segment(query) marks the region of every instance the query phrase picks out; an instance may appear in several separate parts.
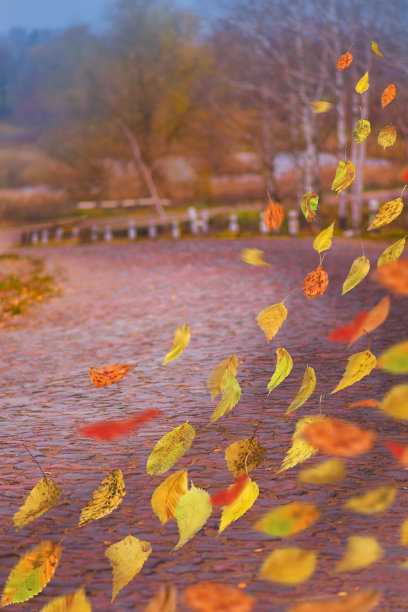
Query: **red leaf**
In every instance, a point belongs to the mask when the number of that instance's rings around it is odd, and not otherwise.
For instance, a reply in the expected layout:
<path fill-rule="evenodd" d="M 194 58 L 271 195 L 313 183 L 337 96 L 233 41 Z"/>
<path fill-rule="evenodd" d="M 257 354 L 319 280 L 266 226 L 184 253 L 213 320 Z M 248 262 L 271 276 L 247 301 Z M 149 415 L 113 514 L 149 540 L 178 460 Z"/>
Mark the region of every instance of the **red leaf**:
<path fill-rule="evenodd" d="M 237 481 L 226 489 L 221 490 L 211 496 L 211 504 L 216 505 L 226 506 L 234 502 L 245 487 L 249 479 L 249 475 L 245 474 L 240 476 Z"/>
<path fill-rule="evenodd" d="M 83 427 L 78 430 L 80 434 L 98 440 L 106 441 L 113 440 L 122 436 L 127 433 L 140 427 L 141 425 L 154 418 L 161 415 L 163 413 L 158 409 L 155 408 L 146 410 L 139 414 L 120 421 L 119 420 L 99 421 L 91 425 Z"/>
<path fill-rule="evenodd" d="M 337 328 L 330 333 L 329 340 L 333 341 L 342 342 L 350 342 L 356 333 L 363 325 L 366 318 L 368 314 L 368 311 L 361 311 L 353 320 L 350 324 Z"/>
<path fill-rule="evenodd" d="M 385 441 L 385 444 L 388 449 L 399 462 L 408 467 L 408 446 L 402 444 L 397 442 L 389 441 Z"/>

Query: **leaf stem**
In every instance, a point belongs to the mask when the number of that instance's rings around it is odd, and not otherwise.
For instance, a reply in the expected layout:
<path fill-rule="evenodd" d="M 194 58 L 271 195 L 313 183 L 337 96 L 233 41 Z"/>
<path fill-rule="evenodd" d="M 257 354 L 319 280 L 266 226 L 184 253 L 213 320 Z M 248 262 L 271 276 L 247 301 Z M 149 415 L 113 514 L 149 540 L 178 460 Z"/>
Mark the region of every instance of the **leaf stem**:
<path fill-rule="evenodd" d="M 45 479 L 47 479 L 47 477 L 40 464 L 28 448 L 25 443 L 22 443 L 22 444 L 26 450 L 30 455 L 39 468 Z"/>

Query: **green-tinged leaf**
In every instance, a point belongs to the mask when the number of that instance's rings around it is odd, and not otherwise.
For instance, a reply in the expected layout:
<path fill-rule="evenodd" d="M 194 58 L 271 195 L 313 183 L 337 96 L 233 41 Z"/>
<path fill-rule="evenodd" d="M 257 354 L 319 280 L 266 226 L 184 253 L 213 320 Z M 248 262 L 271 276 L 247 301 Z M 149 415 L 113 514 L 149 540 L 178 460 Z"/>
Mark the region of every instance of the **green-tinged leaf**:
<path fill-rule="evenodd" d="M 319 197 L 315 192 L 309 190 L 301 199 L 301 208 L 304 215 L 307 221 L 310 222 L 314 220 L 316 216 L 316 210 L 318 205 Z"/>
<path fill-rule="evenodd" d="M 332 239 L 334 227 L 334 222 L 319 233 L 316 237 L 313 243 L 313 248 L 319 253 L 324 251 L 330 249 L 332 243 Z"/>
<path fill-rule="evenodd" d="M 223 389 L 222 396 L 217 405 L 210 419 L 210 423 L 213 423 L 226 413 L 230 411 L 239 401 L 241 394 L 241 390 L 238 382 L 235 377 L 229 371 L 225 371 L 223 378 Z"/>
<path fill-rule="evenodd" d="M 122 473 L 120 469 L 115 469 L 108 476 L 104 478 L 99 487 L 95 490 L 91 499 L 82 510 L 79 521 L 78 526 L 82 526 L 101 518 L 109 514 L 118 507 L 126 493 L 125 486 Z"/>
<path fill-rule="evenodd" d="M 314 101 L 309 103 L 314 106 L 313 111 L 314 112 L 318 114 L 327 112 L 333 106 L 331 102 L 325 101 Z"/>
<path fill-rule="evenodd" d="M 345 162 L 341 160 L 338 164 L 335 177 L 332 184 L 331 189 L 336 191 L 338 194 L 352 183 L 355 178 L 356 174 L 356 170 L 354 164 L 350 161 Z"/>
<path fill-rule="evenodd" d="M 314 573 L 317 561 L 317 553 L 314 551 L 305 550 L 298 548 L 283 548 L 274 550 L 266 559 L 260 570 L 260 575 L 269 580 L 282 584 L 290 585 L 297 584 L 306 580 Z"/>
<path fill-rule="evenodd" d="M 381 599 L 381 592 L 373 590 L 363 590 L 348 596 L 343 595 L 335 598 L 321 599 L 315 599 L 297 604 L 287 612 L 371 612 L 379 603 Z"/>
<path fill-rule="evenodd" d="M 149 542 L 137 539 L 130 534 L 123 539 L 107 548 L 104 555 L 109 559 L 111 564 L 113 573 L 113 585 L 111 602 L 113 602 L 118 593 L 139 573 L 152 551 Z"/>
<path fill-rule="evenodd" d="M 258 520 L 252 528 L 256 530 L 277 538 L 283 538 L 302 531 L 314 523 L 319 517 L 321 513 L 313 504 L 302 502 L 292 502 L 278 507 L 268 513 Z"/>
<path fill-rule="evenodd" d="M 269 382 L 267 387 L 269 396 L 271 391 L 287 378 L 291 371 L 293 366 L 293 362 L 291 357 L 289 353 L 283 348 L 279 348 L 276 350 L 277 360 L 275 371 Z"/>
<path fill-rule="evenodd" d="M 50 479 L 44 476 L 34 487 L 29 494 L 24 504 L 15 514 L 13 518 L 15 528 L 18 530 L 40 516 L 54 506 L 58 501 L 62 493 L 60 488 Z"/>
<path fill-rule="evenodd" d="M 381 205 L 377 214 L 367 229 L 370 230 L 375 229 L 390 223 L 399 216 L 403 209 L 404 204 L 402 198 L 398 198 Z M 403 246 L 401 251 L 402 253 Z"/>
<path fill-rule="evenodd" d="M 343 284 L 342 295 L 343 295 L 355 287 L 359 283 L 363 280 L 368 273 L 370 269 L 370 263 L 368 259 L 363 255 L 354 260 L 347 276 Z"/>
<path fill-rule="evenodd" d="M 358 82 L 355 88 L 355 91 L 359 94 L 361 94 L 368 90 L 369 86 L 369 81 L 368 70 L 361 78 Z"/>
<path fill-rule="evenodd" d="M 378 45 L 375 41 L 371 41 L 371 48 L 373 52 L 377 55 L 381 57 L 383 57 L 383 55 L 379 50 Z"/>
<path fill-rule="evenodd" d="M 394 374 L 408 374 L 408 341 L 404 341 L 393 346 L 380 355 L 377 361 L 377 367 L 379 367 Z"/>
<path fill-rule="evenodd" d="M 287 319 L 287 310 L 283 302 L 280 302 L 264 309 L 257 315 L 257 324 L 265 334 L 268 342 L 276 335 L 283 322 Z"/>
<path fill-rule="evenodd" d="M 355 496 L 349 499 L 344 505 L 345 509 L 365 514 L 371 514 L 383 511 L 393 502 L 397 491 L 397 488 L 393 486 L 380 486 L 361 495 Z"/>
<path fill-rule="evenodd" d="M 179 501 L 187 492 L 188 487 L 187 478 L 187 470 L 179 470 L 170 476 L 156 488 L 152 496 L 151 501 L 152 509 L 161 522 L 162 525 L 168 521 L 176 517 L 175 512 Z"/>
<path fill-rule="evenodd" d="M 181 355 L 189 343 L 191 335 L 189 327 L 183 323 L 177 327 L 174 338 L 173 345 L 172 349 L 167 353 L 164 359 L 163 364 L 164 365 L 172 361 Z"/>
<path fill-rule="evenodd" d="M 225 458 L 229 470 L 235 479 L 250 472 L 261 464 L 264 460 L 266 452 L 264 447 L 254 438 L 248 438 L 246 439 L 240 440 L 228 446 L 225 452 Z"/>
<path fill-rule="evenodd" d="M 177 550 L 181 547 L 188 541 L 204 526 L 212 512 L 212 507 L 210 495 L 202 489 L 196 487 L 192 484 L 190 489 L 187 492 L 180 500 L 176 509 L 176 517 L 180 536 L 179 541 L 173 550 Z"/>
<path fill-rule="evenodd" d="M 347 549 L 343 557 L 336 566 L 335 571 L 339 572 L 346 571 L 351 571 L 361 569 L 370 565 L 380 559 L 383 554 L 383 550 L 374 537 L 366 536 L 352 536 L 348 538 L 347 545 Z"/>
<path fill-rule="evenodd" d="M 252 507 L 256 500 L 259 494 L 259 490 L 258 485 L 249 478 L 244 488 L 235 501 L 228 505 L 223 507 L 219 529 L 219 534 L 234 521 L 238 519 Z"/>
<path fill-rule="evenodd" d="M 314 416 L 309 417 L 304 417 L 298 420 L 292 439 L 293 440 L 292 445 L 282 463 L 277 473 L 281 472 L 293 467 L 307 459 L 318 452 L 318 449 L 317 449 L 302 439 L 302 434 L 305 428 L 311 423 L 318 421 L 322 421 L 324 417 Z"/>
<path fill-rule="evenodd" d="M 342 378 L 336 387 L 331 393 L 332 394 L 349 386 L 357 382 L 369 374 L 376 365 L 377 361 L 375 356 L 368 350 L 354 354 L 349 357 L 345 372 Z"/>
<path fill-rule="evenodd" d="M 301 386 L 293 401 L 291 403 L 285 414 L 290 414 L 306 402 L 315 389 L 316 383 L 316 379 L 314 369 L 311 367 L 307 366 L 302 382 Z"/>
<path fill-rule="evenodd" d="M 10 573 L 3 591 L 0 607 L 4 607 L 10 604 L 23 602 L 27 601 L 42 591 L 54 575 L 56 569 L 61 555 L 61 547 L 59 543 L 46 540 L 27 552 L 13 568 Z"/>
<path fill-rule="evenodd" d="M 377 267 L 389 263 L 398 259 L 404 250 L 406 238 L 404 236 L 403 238 L 386 248 L 380 256 L 377 263 Z"/>
<path fill-rule="evenodd" d="M 378 137 L 378 142 L 384 149 L 393 145 L 396 141 L 397 133 L 395 126 L 391 125 L 388 125 L 380 130 Z"/>
<path fill-rule="evenodd" d="M 345 478 L 346 474 L 346 468 L 344 463 L 341 459 L 335 458 L 323 462 L 313 467 L 306 469 L 300 470 L 298 479 L 300 483 L 304 484 L 325 485 L 339 482 Z"/>
<path fill-rule="evenodd" d="M 264 256 L 264 252 L 262 250 L 255 248 L 252 249 L 248 248 L 243 248 L 240 256 L 242 261 L 251 265 L 258 266 L 270 266 L 270 264 L 263 260 Z"/>
<path fill-rule="evenodd" d="M 356 143 L 361 143 L 367 138 L 371 131 L 371 126 L 370 121 L 365 119 L 361 119 L 357 121 L 355 129 L 353 131 L 353 136 Z"/>
<path fill-rule="evenodd" d="M 226 371 L 230 372 L 233 376 L 237 376 L 238 366 L 238 360 L 235 355 L 231 355 L 231 356 L 219 362 L 219 363 L 210 373 L 207 384 L 210 391 L 212 399 L 213 399 L 222 392 L 224 383 L 224 375 Z"/>
<path fill-rule="evenodd" d="M 182 425 L 175 428 L 163 436 L 156 444 L 149 456 L 146 467 L 147 473 L 151 475 L 166 473 L 189 449 L 195 437 L 195 429 L 187 422 Z"/>
<path fill-rule="evenodd" d="M 91 602 L 86 597 L 85 589 L 81 588 L 73 593 L 67 594 L 54 598 L 39 611 L 41 612 L 92 612 Z"/>
<path fill-rule="evenodd" d="M 380 409 L 394 419 L 403 420 L 408 420 L 408 384 L 402 384 L 391 388 L 383 398 Z"/>

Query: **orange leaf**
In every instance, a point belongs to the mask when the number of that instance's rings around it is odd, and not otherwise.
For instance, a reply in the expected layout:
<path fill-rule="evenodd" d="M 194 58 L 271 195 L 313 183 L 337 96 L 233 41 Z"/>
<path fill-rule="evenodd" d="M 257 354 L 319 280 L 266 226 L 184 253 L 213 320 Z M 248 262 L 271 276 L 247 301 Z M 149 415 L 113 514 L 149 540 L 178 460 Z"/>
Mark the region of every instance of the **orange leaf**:
<path fill-rule="evenodd" d="M 334 598 L 315 600 L 298 604 L 290 608 L 289 612 L 369 612 L 377 606 L 381 598 L 381 592 L 373 590 L 365 590 L 345 597 L 343 596 Z"/>
<path fill-rule="evenodd" d="M 95 368 L 93 367 L 89 367 L 89 371 L 91 379 L 94 385 L 98 387 L 105 387 L 121 380 L 127 373 L 135 368 L 137 364 L 117 363 Z"/>
<path fill-rule="evenodd" d="M 367 400 L 362 400 L 358 401 L 348 404 L 348 408 L 360 407 L 364 407 L 375 408 L 380 406 L 381 405 L 379 401 L 378 400 L 370 399 L 365 399 Z"/>
<path fill-rule="evenodd" d="M 193 610 L 197 612 L 250 612 L 253 608 L 255 604 L 255 600 L 248 595 L 229 586 L 217 583 L 206 581 L 191 586 L 186 589 L 184 593 L 184 598 L 187 605 Z"/>
<path fill-rule="evenodd" d="M 302 436 L 310 445 L 325 453 L 345 457 L 353 457 L 362 454 L 370 449 L 374 441 L 374 434 L 370 431 L 363 430 L 350 423 L 334 418 L 326 417 L 326 418 L 315 421 L 307 425 L 302 432 Z"/>
<path fill-rule="evenodd" d="M 139 414 L 124 420 L 117 420 L 99 421 L 87 426 L 83 427 L 78 430 L 80 434 L 86 436 L 103 441 L 116 439 L 133 430 L 138 428 L 146 422 L 162 414 L 162 412 L 158 409 L 152 408 L 154 409 L 148 409 Z"/>
<path fill-rule="evenodd" d="M 392 82 L 383 92 L 381 97 L 381 101 L 382 107 L 383 108 L 391 102 L 394 98 L 396 94 L 396 88 L 395 86 Z"/>
<path fill-rule="evenodd" d="M 340 56 L 337 61 L 336 64 L 338 70 L 341 71 L 347 68 L 351 63 L 353 59 L 351 52 L 346 52 L 346 53 Z"/>
<path fill-rule="evenodd" d="M 408 446 L 401 444 L 397 442 L 389 441 L 385 441 L 385 444 L 388 449 L 399 462 L 404 466 L 408 466 Z"/>
<path fill-rule="evenodd" d="M 401 259 L 385 264 L 379 267 L 375 275 L 378 281 L 390 290 L 400 294 L 408 296 L 408 259 Z"/>
<path fill-rule="evenodd" d="M 366 334 L 371 332 L 381 325 L 386 319 L 388 315 L 390 307 L 390 297 L 386 296 L 370 311 L 367 314 L 359 329 L 356 328 L 355 332 L 350 339 L 349 346 L 355 343 L 358 339 Z"/>
<path fill-rule="evenodd" d="M 234 502 L 238 497 L 245 487 L 249 479 L 248 474 L 244 474 L 239 477 L 237 481 L 226 489 L 221 490 L 211 496 L 211 503 L 214 505 L 218 505 L 225 506 L 230 504 Z"/>
<path fill-rule="evenodd" d="M 275 202 L 270 201 L 264 215 L 264 221 L 267 228 L 271 230 L 278 232 L 280 228 L 284 218 L 284 208 L 279 204 Z"/>
<path fill-rule="evenodd" d="M 364 323 L 366 319 L 368 312 L 366 311 L 361 311 L 353 320 L 351 323 L 345 325 L 335 329 L 330 334 L 329 339 L 330 341 L 345 342 L 350 342 L 356 331 L 360 330 Z"/>
<path fill-rule="evenodd" d="M 325 270 L 320 266 L 319 266 L 305 277 L 303 281 L 303 291 L 308 300 L 313 299 L 323 294 L 327 287 L 329 281 L 328 276 Z"/>

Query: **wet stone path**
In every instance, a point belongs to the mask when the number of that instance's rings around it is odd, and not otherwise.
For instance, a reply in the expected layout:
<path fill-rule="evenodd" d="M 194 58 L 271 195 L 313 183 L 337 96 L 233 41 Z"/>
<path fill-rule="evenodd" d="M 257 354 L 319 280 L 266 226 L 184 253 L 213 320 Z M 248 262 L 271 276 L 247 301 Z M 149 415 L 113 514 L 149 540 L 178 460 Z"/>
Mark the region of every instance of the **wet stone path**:
<path fill-rule="evenodd" d="M 50 270 L 59 270 L 63 295 L 32 309 L 17 321 L 14 329 L 1 331 L 0 443 L 0 586 L 4 585 L 10 571 L 22 554 L 45 539 L 57 540 L 78 522 L 80 511 L 106 474 L 120 465 L 128 493 L 113 514 L 67 534 L 63 542 L 61 560 L 53 579 L 40 595 L 12 610 L 39 611 L 51 598 L 84 586 L 95 611 L 142 611 L 150 597 L 164 584 L 175 584 L 180 595 L 186 586 L 202 580 L 214 580 L 234 586 L 246 582 L 246 592 L 258 599 L 255 609 L 264 612 L 284 611 L 298 599 L 378 587 L 384 594 L 379 610 L 393 612 L 407 609 L 407 573 L 397 566 L 408 557 L 408 550 L 400 546 L 400 525 L 408 516 L 408 485 L 405 470 L 397 465 L 379 442 L 370 453 L 346 461 L 349 475 L 341 484 L 322 487 L 297 485 L 297 468 L 274 475 L 289 446 L 297 418 L 318 413 L 320 394 L 324 394 L 323 413 L 346 419 L 401 442 L 408 442 L 407 427 L 372 408 L 347 409 L 348 403 L 367 398 L 381 399 L 386 389 L 402 380 L 377 369 L 366 379 L 334 395 L 328 395 L 342 376 L 350 352 L 344 344 L 328 343 L 327 336 L 334 327 L 348 322 L 358 311 L 371 309 L 387 292 L 369 277 L 342 298 L 341 286 L 353 259 L 361 254 L 361 243 L 336 240 L 324 263 L 330 279 L 325 295 L 309 303 L 300 289 L 304 276 L 319 264 L 310 240 L 275 239 L 190 241 L 54 248 L 42 251 Z M 189 481 L 211 492 L 232 482 L 224 460 L 224 449 L 233 442 L 251 435 L 258 421 L 262 422 L 257 437 L 267 450 L 265 463 L 250 474 L 260 488 L 260 496 L 251 510 L 217 537 L 220 510 L 215 508 L 205 527 L 178 551 L 170 552 L 179 539 L 175 520 L 162 527 L 149 506 L 153 490 L 170 474 L 148 477 L 145 468 L 149 452 L 161 436 L 187 420 L 198 430 L 207 424 L 216 402 L 212 401 L 206 386 L 209 371 L 223 358 L 235 353 L 240 362 L 237 378 L 242 388 L 241 402 L 227 415 L 197 435 L 189 452 L 177 463 L 175 470 L 188 467 Z M 317 570 L 309 580 L 295 587 L 279 586 L 258 576 L 259 568 L 270 551 L 283 546 L 297 546 L 319 552 Z M 127 535 L 129 514 L 137 502 L 129 527 L 131 535 L 150 542 L 153 550 L 139 575 L 110 604 L 112 572 L 104 548 Z M 256 519 L 278 505 L 298 500 L 314 502 L 323 512 L 314 526 L 281 542 L 251 529 Z M 63 492 L 59 505 L 16 533 L 11 518 L 42 474 L 20 443 L 24 441 Z M 164 415 L 118 443 L 99 443 L 77 435 L 78 427 L 100 419 L 113 419 L 156 406 Z M 385 551 L 383 559 L 360 572 L 333 573 L 350 535 L 375 535 Z M 390 482 L 399 486 L 395 501 L 385 513 L 367 516 L 346 512 L 341 505 L 350 495 Z M 392 295 L 389 319 L 371 336 L 371 350 L 376 355 L 395 342 L 405 339 L 408 319 L 407 300 Z M 140 365 L 117 384 L 101 390 L 91 385 L 87 367 L 137 359 Z M 260 310 L 285 298 L 295 287 L 300 288 L 287 299 L 288 317 L 275 339 L 268 344 L 255 319 Z M 307 364 L 316 370 L 317 384 L 314 394 L 293 416 L 282 416 L 298 389 Z M 277 347 L 285 347 L 293 357 L 294 367 L 290 377 L 267 397 L 266 386 L 274 370 Z M 191 342 L 182 356 L 164 367 L 160 364 L 173 342 L 174 329 L 184 320 L 191 328 Z M 271 266 L 256 268 L 239 261 L 242 247 L 260 247 Z M 366 243 L 365 251 L 374 270 L 384 244 Z M 361 338 L 351 352 L 367 349 L 367 339 Z M 321 460 L 319 456 L 308 461 L 309 467 Z M 179 611 L 186 610 L 180 598 Z"/>

